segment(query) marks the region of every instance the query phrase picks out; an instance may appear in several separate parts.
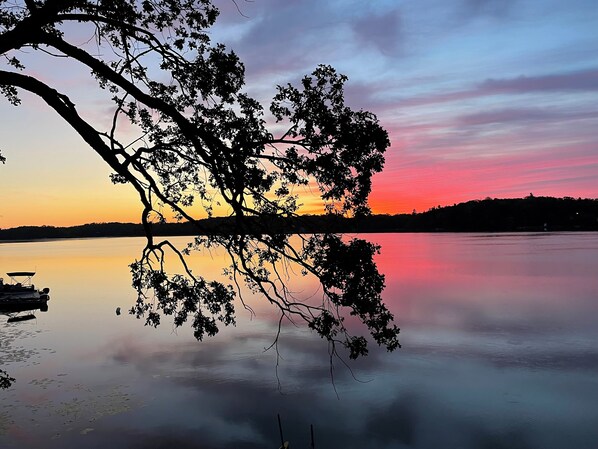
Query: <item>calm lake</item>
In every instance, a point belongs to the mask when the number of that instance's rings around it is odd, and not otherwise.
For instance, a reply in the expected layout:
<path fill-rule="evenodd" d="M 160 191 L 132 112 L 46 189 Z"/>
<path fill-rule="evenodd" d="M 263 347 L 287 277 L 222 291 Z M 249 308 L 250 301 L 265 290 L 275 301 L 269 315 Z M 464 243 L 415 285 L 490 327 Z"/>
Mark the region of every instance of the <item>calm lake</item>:
<path fill-rule="evenodd" d="M 74 240 L 0 244 L 0 273 L 16 270 L 36 270 L 35 286 L 52 288 L 48 312 L 36 312 L 36 320 L 12 323 L 0 315 L 0 367 L 17 379 L 12 389 L 0 391 L 0 447 L 6 449 L 51 448 L 279 448 L 277 414 L 281 414 L 284 435 L 293 449 L 310 447 L 310 424 L 314 425 L 316 449 L 408 448 L 581 449 L 598 446 L 598 233 L 541 234 L 383 234 L 364 236 L 383 247 L 377 262 L 387 281 L 385 299 L 400 325 L 402 349 L 389 354 L 372 346 L 369 357 L 351 364 L 353 374 L 339 361 L 335 361 L 333 385 L 326 343 L 302 327 L 285 326 L 280 341 L 280 361 L 273 350 L 263 351 L 272 343 L 277 325 L 275 311 L 255 298 L 249 300 L 256 312 L 255 318 L 238 306 L 238 324 L 199 344 L 188 326 L 175 330 L 167 317 L 158 329 L 148 328 L 126 312 L 135 301 L 128 266 L 139 254 L 144 240 L 133 238 Z M 207 278 L 219 276 L 224 263 L 218 254 L 205 253 L 193 259 L 195 270 Z M 293 279 L 294 290 L 305 297 L 315 294 L 317 286 L 301 279 Z M 181 245 L 189 238 L 175 238 Z M 125 313 L 116 316 L 117 306 Z"/>

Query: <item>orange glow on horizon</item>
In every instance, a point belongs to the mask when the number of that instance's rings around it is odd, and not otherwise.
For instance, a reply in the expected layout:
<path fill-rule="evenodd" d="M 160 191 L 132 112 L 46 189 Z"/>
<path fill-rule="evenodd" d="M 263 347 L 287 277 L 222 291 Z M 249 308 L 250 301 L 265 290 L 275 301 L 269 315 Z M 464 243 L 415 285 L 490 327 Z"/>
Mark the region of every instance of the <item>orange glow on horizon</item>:
<path fill-rule="evenodd" d="M 571 155 L 566 163 L 560 160 L 556 150 L 539 166 L 535 158 L 528 155 L 507 155 L 465 160 L 419 161 L 416 156 L 404 154 L 397 148 L 383 172 L 375 176 L 369 202 L 373 214 L 391 215 L 425 211 L 438 206 L 448 206 L 459 203 L 487 198 L 520 198 L 528 195 L 561 197 L 566 196 L 590 198 L 596 197 L 595 179 L 592 175 L 595 157 L 586 155 L 582 147 L 577 156 Z M 41 160 L 30 163 L 27 184 L 23 183 L 17 172 L 17 161 L 27 168 L 27 160 L 13 160 L 0 168 L 0 229 L 22 226 L 74 226 L 88 223 L 125 222 L 140 223 L 142 207 L 137 194 L 130 185 L 112 185 L 108 179 L 109 170 L 93 161 L 76 169 L 74 165 L 65 167 L 49 176 L 45 169 L 49 162 Z M 325 210 L 316 185 L 297 192 L 301 206 L 298 212 L 303 215 L 323 214 Z M 228 216 L 231 212 L 223 206 L 214 209 L 214 216 Z M 191 212 L 198 218 L 206 218 L 199 204 Z M 566 177 L 573 168 L 583 175 L 579 178 Z M 555 183 L 550 178 L 564 180 Z M 173 221 L 171 215 L 167 215 L 168 221 Z"/>

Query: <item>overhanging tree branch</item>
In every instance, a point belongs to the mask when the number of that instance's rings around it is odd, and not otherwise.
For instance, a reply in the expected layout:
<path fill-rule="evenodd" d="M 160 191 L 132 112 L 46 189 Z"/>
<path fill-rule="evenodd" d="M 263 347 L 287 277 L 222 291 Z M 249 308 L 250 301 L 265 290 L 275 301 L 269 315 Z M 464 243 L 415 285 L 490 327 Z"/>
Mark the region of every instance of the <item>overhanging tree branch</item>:
<path fill-rule="evenodd" d="M 359 317 L 375 342 L 393 351 L 398 345 L 398 330 L 381 297 L 385 279 L 375 267 L 376 246 L 359 239 L 349 240 L 330 234 L 300 236 L 298 244 L 279 228 L 280 219 L 298 216 L 301 206 L 293 190 L 317 184 L 320 197 L 330 213 L 352 216 L 370 213 L 367 201 L 371 188 L 371 177 L 384 166 L 383 153 L 389 145 L 387 134 L 372 113 L 352 110 L 344 104 L 343 89 L 346 78 L 328 66 L 320 66 L 301 80 L 301 86 L 278 86 L 269 110 L 286 131 L 277 138 L 269 131 L 262 104 L 242 92 L 245 69 L 235 54 L 219 44 L 211 44 L 207 31 L 219 13 L 209 0 L 26 0 L 17 11 L 0 3 L 0 51 L 11 70 L 0 70 L 0 89 L 12 104 L 19 104 L 17 88 L 36 94 L 58 113 L 114 171 L 112 181 L 133 185 L 143 207 L 141 217 L 148 239 L 140 259 L 131 265 L 133 284 L 139 296 L 131 311 L 151 325 L 159 325 L 161 315 L 172 315 L 177 326 L 190 321 L 197 339 L 217 333 L 219 323 L 234 324 L 234 296 L 241 291 L 240 281 L 277 307 L 283 320 L 301 320 L 331 344 L 343 343 L 352 358 L 367 354 L 367 339 L 344 324 L 347 314 Z M 101 131 L 80 115 L 69 97 L 29 72 L 14 53 L 25 47 L 59 63 L 67 58 L 93 73 L 100 89 L 110 93 L 113 109 L 109 129 Z M 181 250 L 167 240 L 155 242 L 151 230 L 152 219 L 165 217 L 160 208 L 167 205 L 177 218 L 196 224 L 201 212 L 212 215 L 215 201 L 224 204 L 235 220 L 232 228 L 214 235 L 198 235 L 193 244 Z M 205 279 L 191 270 L 186 257 L 192 250 L 220 246 L 231 260 L 228 270 L 231 285 Z M 295 298 L 287 285 L 289 269 L 317 278 L 321 294 L 320 300 L 302 301 Z M 73 42 L 69 22 L 86 26 L 95 40 L 95 49 Z M 122 121 L 129 122 L 140 134 L 127 144 L 121 143 L 119 131 Z M 173 252 L 182 274 L 167 274 L 166 255 Z"/>

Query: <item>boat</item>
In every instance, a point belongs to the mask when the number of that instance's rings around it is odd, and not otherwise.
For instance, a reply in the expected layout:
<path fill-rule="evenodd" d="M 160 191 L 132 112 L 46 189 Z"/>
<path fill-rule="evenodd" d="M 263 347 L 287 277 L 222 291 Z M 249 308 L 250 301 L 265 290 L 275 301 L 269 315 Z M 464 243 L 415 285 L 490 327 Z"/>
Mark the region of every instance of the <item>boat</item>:
<path fill-rule="evenodd" d="M 16 312 L 35 309 L 47 310 L 47 303 L 50 299 L 48 287 L 41 290 L 36 289 L 32 283 L 32 279 L 36 272 L 8 272 L 7 274 L 12 281 L 5 284 L 4 279 L 0 278 L 0 311 L 7 312 Z"/>

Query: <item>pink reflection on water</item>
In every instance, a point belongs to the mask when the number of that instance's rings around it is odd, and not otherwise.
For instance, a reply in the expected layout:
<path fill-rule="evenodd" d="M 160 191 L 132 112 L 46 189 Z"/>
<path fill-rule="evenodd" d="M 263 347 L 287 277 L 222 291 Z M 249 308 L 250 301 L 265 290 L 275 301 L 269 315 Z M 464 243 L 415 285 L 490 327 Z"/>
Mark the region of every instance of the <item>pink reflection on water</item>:
<path fill-rule="evenodd" d="M 41 283 L 53 288 L 49 312 L 19 327 L 0 327 L 1 336 L 14 335 L 6 350 L 30 354 L 5 367 L 18 379 L 15 389 L 5 393 L 15 423 L 0 441 L 11 449 L 41 447 L 56 448 L 101 447 L 102 442 L 118 448 L 163 446 L 182 447 L 180 438 L 188 442 L 199 436 L 213 447 L 266 447 L 277 438 L 276 413 L 282 412 L 292 441 L 301 442 L 301 432 L 315 422 L 319 446 L 357 448 L 418 441 L 420 447 L 481 447 L 474 434 L 493 447 L 515 446 L 520 436 L 533 448 L 587 447 L 597 436 L 594 422 L 598 416 L 595 372 L 598 365 L 598 281 L 594 273 L 598 262 L 598 238 L 593 234 L 484 235 L 478 234 L 389 234 L 360 236 L 380 244 L 379 267 L 386 276 L 385 300 L 402 328 L 402 349 L 390 355 L 373 347 L 369 357 L 352 366 L 364 383 L 357 383 L 338 363 L 335 373 L 340 402 L 331 387 L 326 343 L 305 329 L 287 325 L 281 338 L 280 374 L 284 395 L 277 390 L 276 353 L 263 351 L 273 341 L 277 312 L 259 298 L 247 298 L 258 314 L 254 319 L 239 306 L 239 326 L 223 330 L 218 336 L 197 344 L 187 327 L 174 331 L 167 320 L 156 330 L 126 314 L 115 316 L 116 305 L 126 310 L 134 299 L 127 266 L 143 245 L 141 239 L 111 239 L 0 246 L 0 269 L 18 260 L 20 267 L 36 266 Z M 200 254 L 193 259 L 194 270 L 209 277 L 218 277 L 223 264 L 216 254 Z M 290 280 L 295 292 L 304 297 L 321 294 L 311 279 L 298 277 Z M 68 425 L 59 413 L 63 403 L 78 398 L 80 416 Z M 37 403 L 44 415 L 42 420 L 30 410 Z M 98 408 L 103 415 L 89 425 Z M 63 439 L 48 441 L 58 431 Z M 356 332 L 364 330 L 351 320 Z M 90 426 L 96 430 L 82 434 Z"/>
<path fill-rule="evenodd" d="M 595 237 L 591 234 L 555 235 L 531 235 L 523 239 L 522 235 L 438 234 L 431 238 L 426 234 L 390 234 L 368 237 L 382 245 L 382 253 L 377 260 L 381 271 L 387 275 L 387 288 L 384 295 L 386 303 L 405 326 L 418 325 L 471 326 L 476 318 L 481 326 L 494 321 L 495 325 L 527 321 L 529 326 L 538 325 L 568 323 L 575 319 L 577 325 L 589 324 L 592 319 L 584 319 L 584 314 L 597 312 L 598 282 L 594 282 L 594 266 L 587 261 L 596 257 L 598 249 Z"/>

